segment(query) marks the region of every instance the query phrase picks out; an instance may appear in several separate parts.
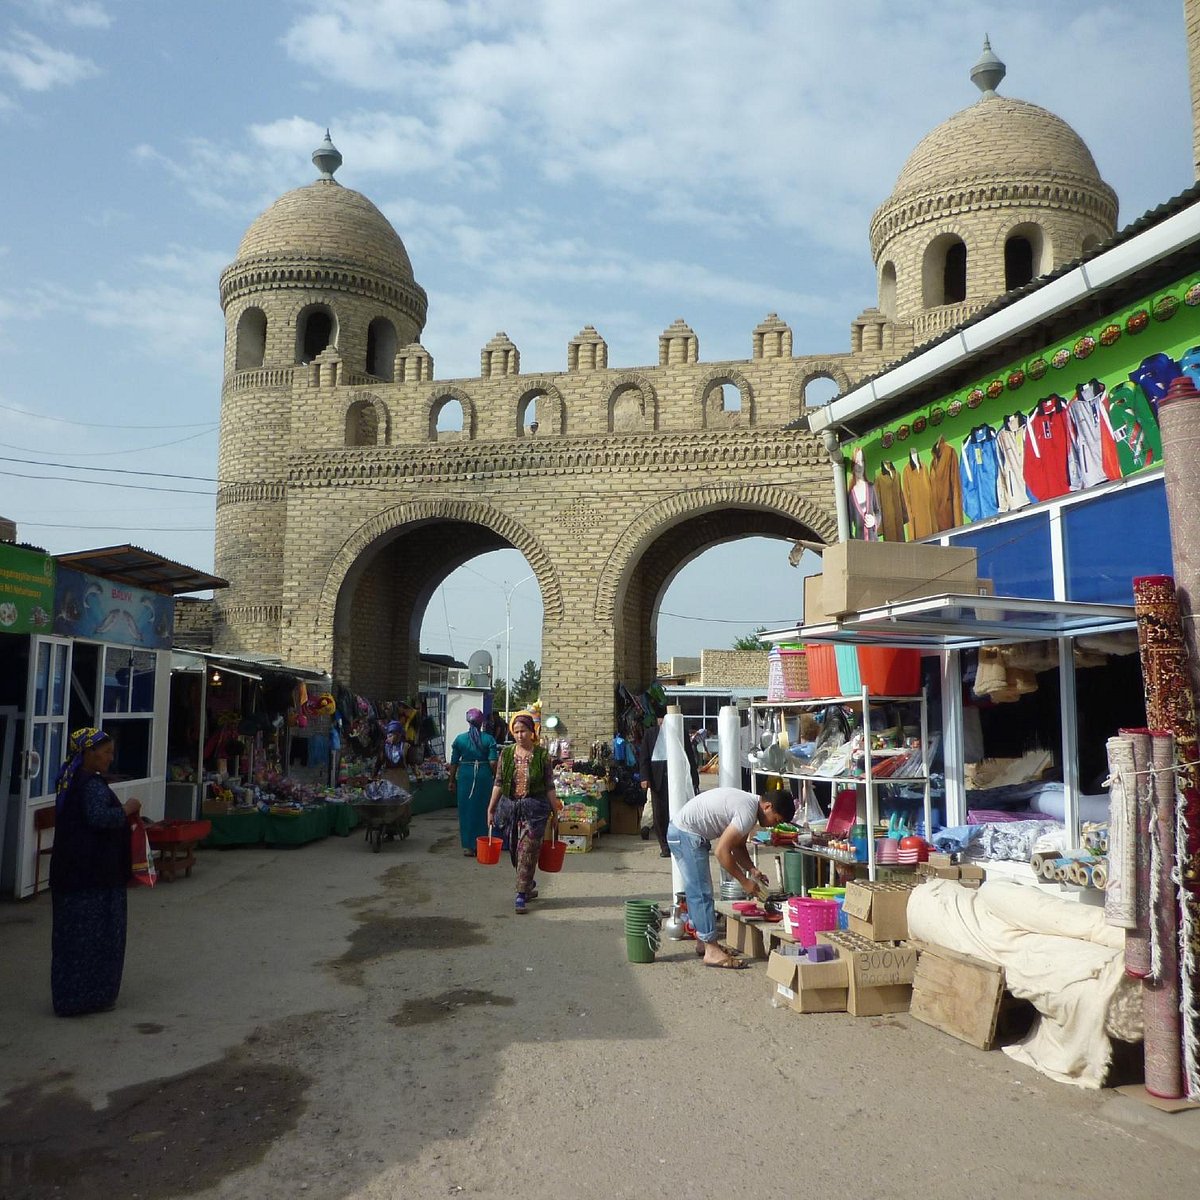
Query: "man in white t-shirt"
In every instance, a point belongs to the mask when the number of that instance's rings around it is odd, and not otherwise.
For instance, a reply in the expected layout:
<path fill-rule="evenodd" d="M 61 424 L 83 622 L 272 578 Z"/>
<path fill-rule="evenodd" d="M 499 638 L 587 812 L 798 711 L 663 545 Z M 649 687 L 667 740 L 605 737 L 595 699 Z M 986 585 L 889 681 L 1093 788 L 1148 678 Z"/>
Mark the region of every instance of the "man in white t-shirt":
<path fill-rule="evenodd" d="M 746 965 L 723 950 L 718 943 L 715 928 L 716 917 L 709 859 L 710 849 L 714 848 L 719 863 L 750 895 L 764 896 L 769 877 L 755 869 L 745 843 L 756 825 L 770 827 L 793 818 L 796 806 L 789 792 L 773 792 L 769 800 L 737 788 L 721 787 L 700 793 L 683 806 L 668 825 L 667 844 L 682 876 L 689 916 L 703 949 L 704 966 L 733 969 Z"/>

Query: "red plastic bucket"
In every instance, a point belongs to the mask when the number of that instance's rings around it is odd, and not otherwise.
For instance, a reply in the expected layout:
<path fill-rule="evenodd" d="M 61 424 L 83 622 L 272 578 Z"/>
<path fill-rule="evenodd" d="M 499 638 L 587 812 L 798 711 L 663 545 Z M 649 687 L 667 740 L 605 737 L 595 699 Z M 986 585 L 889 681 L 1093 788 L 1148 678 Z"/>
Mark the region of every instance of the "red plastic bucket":
<path fill-rule="evenodd" d="M 836 658 L 833 645 L 818 645 L 814 644 L 807 647 L 807 661 L 810 691 L 814 697 L 827 697 L 840 695 Z"/>
<path fill-rule="evenodd" d="M 504 839 L 498 837 L 489 836 L 476 838 L 477 845 L 476 856 L 477 862 L 483 865 L 495 865 L 499 863 Z"/>
<path fill-rule="evenodd" d="M 888 647 L 860 646 L 858 650 L 862 683 L 875 695 L 892 696 L 906 696 L 920 694 L 920 650 Z"/>
<path fill-rule="evenodd" d="M 561 871 L 563 867 L 567 850 L 567 843 L 556 840 L 542 843 L 539 851 L 538 864 L 539 870 L 550 873 L 556 873 Z"/>

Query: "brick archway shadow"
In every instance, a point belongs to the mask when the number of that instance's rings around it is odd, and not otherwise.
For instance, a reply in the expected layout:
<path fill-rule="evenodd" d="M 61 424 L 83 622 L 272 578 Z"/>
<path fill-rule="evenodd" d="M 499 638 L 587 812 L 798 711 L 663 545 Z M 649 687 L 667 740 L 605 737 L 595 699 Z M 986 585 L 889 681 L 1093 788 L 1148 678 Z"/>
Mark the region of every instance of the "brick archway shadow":
<path fill-rule="evenodd" d="M 679 493 L 644 510 L 631 524 L 608 557 L 597 591 L 594 611 L 597 622 L 615 623 L 623 587 L 648 546 L 668 528 L 690 518 L 715 510 L 733 508 L 757 510 L 795 520 L 827 543 L 837 541 L 836 516 L 830 511 L 781 487 L 745 485 L 732 485 L 702 488 Z"/>
<path fill-rule="evenodd" d="M 350 534 L 331 560 L 323 585 L 315 619 L 317 629 L 333 629 L 339 594 L 348 574 L 360 557 L 388 534 L 413 524 L 441 521 L 453 521 L 486 527 L 523 555 L 536 577 L 541 593 L 545 621 L 561 620 L 565 608 L 558 575 L 545 548 L 524 526 L 499 509 L 487 503 L 468 500 L 432 499 L 393 506 L 377 514 Z"/>

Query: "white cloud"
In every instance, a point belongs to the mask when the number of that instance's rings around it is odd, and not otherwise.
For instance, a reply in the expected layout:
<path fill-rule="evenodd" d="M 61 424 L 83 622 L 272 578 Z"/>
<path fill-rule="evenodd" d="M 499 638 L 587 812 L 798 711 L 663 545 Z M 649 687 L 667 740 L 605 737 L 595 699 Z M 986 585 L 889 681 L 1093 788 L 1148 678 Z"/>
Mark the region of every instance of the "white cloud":
<path fill-rule="evenodd" d="M 86 29 L 108 29 L 113 21 L 103 6 L 94 0 L 19 0 L 20 7 L 32 15 L 46 22 Z"/>
<path fill-rule="evenodd" d="M 68 86 L 98 74 L 99 70 L 91 60 L 51 46 L 33 34 L 18 30 L 11 33 L 6 46 L 0 46 L 0 72 L 12 78 L 19 88 L 34 92 L 45 92 L 57 87 Z"/>

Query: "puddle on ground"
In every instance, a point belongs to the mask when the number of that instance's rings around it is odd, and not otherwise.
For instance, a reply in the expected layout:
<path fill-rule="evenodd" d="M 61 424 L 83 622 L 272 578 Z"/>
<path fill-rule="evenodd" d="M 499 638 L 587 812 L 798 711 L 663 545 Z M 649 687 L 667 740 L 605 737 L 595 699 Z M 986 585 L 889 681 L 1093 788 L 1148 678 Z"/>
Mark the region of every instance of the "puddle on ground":
<path fill-rule="evenodd" d="M 434 854 L 443 854 L 447 852 L 452 848 L 460 848 L 460 840 L 458 835 L 450 834 L 431 843 L 428 848 L 428 852 Z"/>
<path fill-rule="evenodd" d="M 484 1006 L 512 1007 L 515 1002 L 513 998 L 475 989 L 455 989 L 436 996 L 406 1002 L 400 1011 L 390 1018 L 391 1023 L 401 1027 L 428 1024 L 454 1016 L 467 1007 Z"/>
<path fill-rule="evenodd" d="M 140 1033 L 146 1035 L 151 1035 L 161 1033 L 166 1027 L 160 1024 L 151 1022 L 142 1022 L 137 1024 L 133 1027 Z"/>
<path fill-rule="evenodd" d="M 142 1200 L 160 1200 L 198 1192 L 259 1161 L 277 1139 L 294 1128 L 305 1107 L 303 1095 L 311 1080 L 292 1068 L 245 1063 L 234 1055 L 185 1074 L 134 1085 L 111 1093 L 106 1108 L 96 1111 L 72 1089 L 61 1090 L 61 1075 L 8 1092 L 0 1111 L 0 1194 L 7 1200 L 38 1200 L 52 1195 L 75 1200 L 109 1200 L 115 1196 L 137 1196 Z"/>
<path fill-rule="evenodd" d="M 326 964 L 333 970 L 339 973 L 345 981 L 358 984 L 362 982 L 362 966 L 392 954 L 414 950 L 451 950 L 473 945 L 487 944 L 477 924 L 459 918 L 437 917 L 396 917 L 375 912 L 363 914 L 361 925 L 349 936 L 350 945 L 342 955 Z"/>

